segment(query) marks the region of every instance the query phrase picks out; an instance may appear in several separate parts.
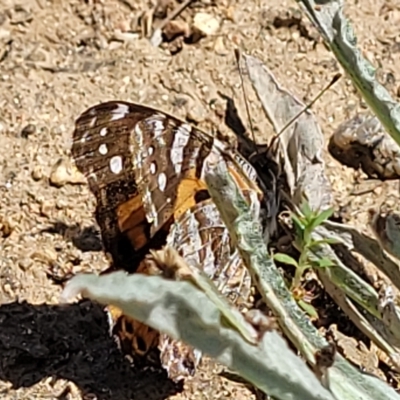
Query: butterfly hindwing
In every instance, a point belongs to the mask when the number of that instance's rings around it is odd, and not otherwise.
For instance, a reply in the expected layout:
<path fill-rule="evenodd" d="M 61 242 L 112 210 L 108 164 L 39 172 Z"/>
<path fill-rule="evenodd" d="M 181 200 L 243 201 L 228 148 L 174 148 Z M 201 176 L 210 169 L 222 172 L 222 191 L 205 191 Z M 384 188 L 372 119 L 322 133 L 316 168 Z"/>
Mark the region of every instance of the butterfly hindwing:
<path fill-rule="evenodd" d="M 251 283 L 250 275 L 244 266 L 241 258 L 232 243 L 227 229 L 222 220 L 215 204 L 209 199 L 197 204 L 185 212 L 173 226 L 167 238 L 167 245 L 174 248 L 185 261 L 189 268 L 194 271 L 201 270 L 213 281 L 220 293 L 229 299 L 232 304 L 240 308 L 249 306 L 249 302 Z M 177 380 L 193 374 L 197 366 L 201 356 L 200 352 L 181 342 L 173 340 L 165 334 L 161 334 L 159 347 L 161 362 L 171 378 Z"/>

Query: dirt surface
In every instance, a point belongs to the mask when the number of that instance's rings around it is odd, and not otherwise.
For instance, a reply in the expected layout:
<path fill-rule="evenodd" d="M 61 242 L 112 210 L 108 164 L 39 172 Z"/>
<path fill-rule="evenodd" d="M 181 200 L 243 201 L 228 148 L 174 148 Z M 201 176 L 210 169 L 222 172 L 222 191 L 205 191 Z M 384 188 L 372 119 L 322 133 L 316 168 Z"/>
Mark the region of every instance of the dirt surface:
<path fill-rule="evenodd" d="M 175 47 L 155 48 L 133 28 L 139 16 L 150 8 L 146 2 L 108 0 L 90 1 L 2 0 L 0 4 L 0 191 L 0 391 L 2 399 L 160 399 L 252 398 L 253 394 L 242 385 L 233 383 L 218 375 L 222 368 L 206 361 L 193 379 L 186 381 L 184 387 L 173 385 L 160 370 L 134 368 L 120 353 L 109 333 L 107 317 L 101 308 L 87 301 L 72 305 L 59 305 L 60 286 L 56 279 L 68 273 L 101 271 L 107 268 L 97 228 L 93 223 L 94 199 L 85 184 L 53 186 L 48 179 L 59 158 L 69 159 L 74 120 L 88 107 L 102 101 L 116 99 L 146 103 L 197 122 L 202 127 L 230 135 L 230 130 L 223 118 L 226 105 L 225 96 L 233 98 L 244 122 L 248 126 L 238 72 L 234 60 L 233 49 L 239 45 L 244 50 L 260 57 L 275 73 L 280 82 L 306 102 L 313 98 L 340 69 L 333 56 L 326 50 L 316 32 L 304 17 L 300 20 L 286 11 L 296 3 L 292 1 L 196 1 L 182 16 L 189 22 L 198 12 L 205 12 L 220 21 L 216 35 L 207 37 L 194 44 L 180 44 L 183 50 L 172 56 Z M 375 65 L 382 65 L 379 76 L 393 94 L 397 94 L 400 60 L 398 29 L 400 17 L 400 1 L 364 0 L 362 6 L 354 0 L 346 2 L 345 12 L 352 21 L 364 53 Z M 328 174 L 333 185 L 336 205 L 348 222 L 366 227 L 368 208 L 397 193 L 396 183 L 387 183 L 364 195 L 350 196 L 361 175 L 335 162 L 325 150 Z M 327 140 L 337 126 L 360 109 L 359 99 L 348 80 L 343 77 L 313 108 Z M 248 90 L 252 121 L 260 143 L 269 127 L 254 93 Z"/>

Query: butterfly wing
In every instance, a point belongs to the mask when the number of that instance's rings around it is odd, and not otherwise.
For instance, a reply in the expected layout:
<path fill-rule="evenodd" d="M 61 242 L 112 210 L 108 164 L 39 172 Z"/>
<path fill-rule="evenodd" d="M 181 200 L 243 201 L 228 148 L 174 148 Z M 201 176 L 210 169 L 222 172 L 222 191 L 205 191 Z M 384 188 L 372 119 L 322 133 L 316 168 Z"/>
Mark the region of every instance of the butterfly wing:
<path fill-rule="evenodd" d="M 227 145 L 209 136 L 174 117 L 146 106 L 113 100 L 90 108 L 77 119 L 73 138 L 72 155 L 79 170 L 87 176 L 90 189 L 96 197 L 96 219 L 100 227 L 105 249 L 112 256 L 115 266 L 131 271 L 139 268 L 137 272 L 152 273 L 141 269 L 143 258 L 149 248 L 167 243 L 176 249 L 192 268 L 202 268 L 207 275 L 211 277 L 223 293 L 236 301 L 246 298 L 250 285 L 250 280 L 230 242 L 228 233 L 214 204 L 209 200 L 204 179 L 205 174 L 219 163 L 226 163 L 229 171 L 242 189 L 248 189 L 256 179 L 256 174 L 252 166 L 238 154 L 229 150 Z M 194 372 L 199 356 L 194 349 L 175 341 L 140 323 L 122 315 L 119 310 L 110 308 L 112 319 L 117 322 L 118 335 L 137 355 L 145 355 L 158 345 L 161 351 L 161 361 L 175 381 Z M 172 231 L 167 234 L 173 222 Z M 157 242 L 157 234 L 161 240 Z"/>
<path fill-rule="evenodd" d="M 96 198 L 96 219 L 99 224 L 103 241 L 106 251 L 110 253 L 116 265 L 128 268 L 143 256 L 139 251 L 148 241 L 149 232 L 145 215 L 135 178 L 135 173 L 132 167 L 132 155 L 130 151 L 131 130 L 144 118 L 148 118 L 153 114 L 152 110 L 142 107 L 123 102 L 106 102 L 88 109 L 76 121 L 71 152 L 78 169 L 87 177 L 90 189 Z M 133 242 L 124 234 L 129 228 L 132 232 Z M 129 226 L 130 220 L 135 222 Z"/>
<path fill-rule="evenodd" d="M 184 212 L 173 225 L 167 239 L 167 245 L 174 248 L 192 270 L 201 269 L 214 282 L 221 294 L 227 297 L 231 303 L 240 308 L 250 308 L 250 300 L 251 279 L 238 253 L 231 242 L 228 231 L 225 226 L 214 203 L 209 199 L 197 204 Z M 118 324 L 114 330 L 117 334 L 125 352 L 135 355 L 146 356 L 158 346 L 160 352 L 160 359 L 170 378 L 177 381 L 194 374 L 202 354 L 188 345 L 156 331 L 130 318 L 111 308 L 109 311 L 114 312 L 113 321 L 118 317 Z M 137 271 L 150 275 L 162 273 L 146 269 L 146 263 L 143 262 Z"/>
<path fill-rule="evenodd" d="M 237 154 L 226 151 L 226 145 L 178 119 L 163 112 L 141 105 L 119 101 L 112 101 L 89 108 L 77 120 L 73 136 L 72 155 L 79 170 L 87 176 L 90 188 L 97 200 L 96 219 L 100 227 L 105 249 L 111 255 L 115 265 L 132 271 L 147 252 L 150 241 L 161 231 L 160 242 L 164 241 L 170 225 L 181 214 L 196 203 L 198 194 L 207 192 L 204 180 L 204 174 L 219 162 L 227 162 L 233 174 L 239 177 L 243 186 L 249 185 L 247 180 L 255 180 L 256 174 L 252 166 Z"/>
<path fill-rule="evenodd" d="M 167 245 L 176 249 L 180 256 L 184 258 L 188 266 L 193 270 L 200 269 L 210 278 L 222 294 L 229 299 L 231 303 L 240 308 L 249 307 L 249 301 L 251 285 L 251 278 L 231 240 L 228 231 L 223 222 L 216 206 L 211 199 L 197 204 L 185 212 L 173 226 L 167 238 Z M 171 379 L 178 380 L 193 374 L 199 362 L 201 356 L 200 352 L 181 342 L 172 339 L 165 334 L 161 334 L 159 345 L 161 362 L 167 371 Z"/>

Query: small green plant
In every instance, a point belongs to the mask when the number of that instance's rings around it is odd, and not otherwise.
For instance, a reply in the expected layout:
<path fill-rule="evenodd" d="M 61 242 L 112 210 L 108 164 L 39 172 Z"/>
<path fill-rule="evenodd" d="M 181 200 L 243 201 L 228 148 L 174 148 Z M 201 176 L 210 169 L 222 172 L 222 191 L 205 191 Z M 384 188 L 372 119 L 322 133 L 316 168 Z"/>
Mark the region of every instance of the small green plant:
<path fill-rule="evenodd" d="M 334 244 L 338 241 L 334 239 L 327 239 L 315 240 L 312 235 L 313 231 L 333 214 L 333 209 L 331 208 L 321 211 L 315 211 L 311 209 L 307 201 L 303 201 L 300 207 L 300 212 L 296 214 L 292 211 L 291 216 L 295 232 L 294 247 L 301 253 L 298 260 L 284 253 L 275 253 L 274 260 L 285 264 L 294 266 L 296 268 L 294 277 L 290 286 L 291 291 L 297 293 L 301 288 L 301 280 L 306 271 L 311 268 L 326 268 L 334 265 L 330 259 L 326 258 L 311 259 L 310 255 L 316 247 L 322 244 Z M 316 310 L 301 298 L 297 298 L 299 305 L 311 316 L 316 316 Z"/>

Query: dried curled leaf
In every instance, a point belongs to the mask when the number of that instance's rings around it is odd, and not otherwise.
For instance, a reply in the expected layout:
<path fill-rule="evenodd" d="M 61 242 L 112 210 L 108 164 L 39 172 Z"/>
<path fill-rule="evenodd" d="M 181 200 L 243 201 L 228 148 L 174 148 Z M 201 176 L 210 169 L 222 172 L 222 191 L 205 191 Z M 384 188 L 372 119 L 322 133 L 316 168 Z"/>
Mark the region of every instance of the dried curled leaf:
<path fill-rule="evenodd" d="M 373 230 L 382 247 L 389 253 L 395 257 L 400 260 L 400 215 L 394 211 L 378 212 L 372 209 L 369 210 L 370 216 L 370 223 Z"/>
<path fill-rule="evenodd" d="M 341 124 L 331 137 L 329 144 L 329 150 L 332 156 L 345 165 L 356 169 L 361 168 L 370 178 L 378 178 L 384 180 L 400 178 L 400 149 L 396 142 L 386 133 L 378 119 L 367 115 L 358 115 L 351 119 Z"/>
<path fill-rule="evenodd" d="M 319 126 L 312 112 L 308 110 L 299 116 L 297 120 L 286 128 L 277 139 L 279 144 L 279 152 L 276 156 L 276 160 L 279 164 L 281 154 L 284 161 L 283 166 L 292 199 L 298 206 L 305 196 L 308 200 L 312 209 L 325 209 L 330 207 L 332 203 L 332 193 L 330 184 L 325 174 L 324 165 L 321 155 L 324 144 L 324 139 Z M 267 117 L 271 122 L 276 133 L 280 132 L 300 111 L 304 110 L 305 105 L 285 88 L 281 86 L 267 66 L 254 56 L 243 56 L 250 80 L 261 102 Z"/>

